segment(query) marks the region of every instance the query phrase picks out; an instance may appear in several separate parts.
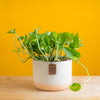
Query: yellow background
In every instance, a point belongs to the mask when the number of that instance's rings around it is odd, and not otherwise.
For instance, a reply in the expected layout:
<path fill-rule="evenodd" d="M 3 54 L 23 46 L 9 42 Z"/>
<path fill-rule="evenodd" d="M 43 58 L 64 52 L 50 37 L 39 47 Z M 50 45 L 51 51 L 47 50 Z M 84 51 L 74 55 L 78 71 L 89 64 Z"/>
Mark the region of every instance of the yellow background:
<path fill-rule="evenodd" d="M 51 31 L 64 32 L 64 31 L 68 32 L 72 32 L 74 33 L 78 32 L 80 37 L 85 45 L 85 46 L 80 48 L 79 50 L 82 56 L 80 60 L 80 62 L 81 62 L 86 65 L 90 73 L 90 75 L 100 75 L 100 25 L 100 0 L 0 0 L 0 75 L 4 76 L 9 75 L 18 76 L 22 75 L 23 76 L 28 76 L 32 75 L 32 60 L 31 60 L 24 64 L 20 61 L 16 53 L 12 52 L 13 49 L 15 49 L 13 41 L 13 36 L 11 35 L 6 34 L 6 32 L 14 28 L 16 28 L 16 32 L 20 35 L 28 34 L 28 33 L 32 31 L 36 28 L 38 27 L 42 27 L 40 31 L 40 32 Z M 86 75 L 86 73 L 84 69 L 79 65 L 75 63 L 73 63 L 73 75 Z"/>

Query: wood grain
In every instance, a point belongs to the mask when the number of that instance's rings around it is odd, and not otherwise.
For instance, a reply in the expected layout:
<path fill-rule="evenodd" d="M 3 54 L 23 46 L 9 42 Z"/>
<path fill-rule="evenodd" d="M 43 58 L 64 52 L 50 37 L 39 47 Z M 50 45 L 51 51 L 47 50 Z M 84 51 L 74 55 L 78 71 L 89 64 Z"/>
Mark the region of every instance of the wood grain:
<path fill-rule="evenodd" d="M 91 81 L 88 83 L 84 85 L 83 85 L 81 90 L 77 92 L 73 92 L 68 89 L 67 89 L 63 91 L 53 91 L 55 92 L 43 91 L 39 90 L 34 87 L 33 78 L 32 76 L 0 76 L 0 100 L 100 100 L 100 76 L 92 76 Z M 73 78 L 73 82 L 81 82 L 88 78 L 84 76 L 74 76 Z"/>

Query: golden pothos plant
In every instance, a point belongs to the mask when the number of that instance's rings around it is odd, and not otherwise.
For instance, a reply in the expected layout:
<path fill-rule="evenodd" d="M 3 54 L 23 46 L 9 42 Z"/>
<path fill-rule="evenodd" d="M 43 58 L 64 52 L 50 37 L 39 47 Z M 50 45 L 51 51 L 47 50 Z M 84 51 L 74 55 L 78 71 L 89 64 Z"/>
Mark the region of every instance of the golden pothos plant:
<path fill-rule="evenodd" d="M 40 28 L 37 28 L 37 29 L 33 31 L 35 32 L 30 32 L 28 35 L 20 36 L 17 34 L 16 35 L 15 29 L 11 30 L 8 32 L 6 33 L 13 34 L 14 43 L 16 48 L 16 50 L 12 50 L 17 53 L 21 61 L 24 63 L 30 59 L 33 59 L 38 61 L 55 62 L 59 62 L 64 60 L 71 59 L 75 62 L 81 65 L 82 65 L 82 66 L 87 72 L 88 78 L 89 76 L 88 80 L 84 81 L 82 84 L 76 83 L 74 83 L 68 87 L 73 91 L 77 91 L 81 89 L 81 85 L 82 85 L 89 81 L 90 80 L 90 76 L 88 71 L 86 67 L 81 63 L 80 64 L 79 60 L 81 56 L 82 55 L 78 52 L 78 48 L 84 45 L 81 42 L 83 41 L 79 39 L 78 33 L 77 32 L 75 36 L 73 33 L 66 32 L 58 33 L 54 32 L 56 31 L 50 32 L 46 31 L 48 32 L 41 34 L 39 34 L 38 31 Z M 23 55 L 28 55 L 28 57 L 24 60 L 20 57 L 20 53 L 25 54 Z M 16 45 L 15 38 L 17 36 L 19 43 L 20 41 L 20 45 L 19 47 Z M 63 51 L 63 56 L 62 54 Z"/>

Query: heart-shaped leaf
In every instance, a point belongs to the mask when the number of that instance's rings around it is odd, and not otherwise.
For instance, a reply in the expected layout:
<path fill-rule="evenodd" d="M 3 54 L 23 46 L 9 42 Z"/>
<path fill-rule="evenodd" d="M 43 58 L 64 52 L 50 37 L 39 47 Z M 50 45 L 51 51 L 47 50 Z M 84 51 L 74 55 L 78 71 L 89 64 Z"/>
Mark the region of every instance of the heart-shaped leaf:
<path fill-rule="evenodd" d="M 68 58 L 73 59 L 71 60 L 76 60 L 80 59 L 81 55 L 79 52 L 73 49 L 65 47 L 63 47 L 64 51 Z"/>
<path fill-rule="evenodd" d="M 69 86 L 70 90 L 74 91 L 75 92 L 80 90 L 81 88 L 81 84 L 77 83 L 73 83 L 73 84 Z"/>

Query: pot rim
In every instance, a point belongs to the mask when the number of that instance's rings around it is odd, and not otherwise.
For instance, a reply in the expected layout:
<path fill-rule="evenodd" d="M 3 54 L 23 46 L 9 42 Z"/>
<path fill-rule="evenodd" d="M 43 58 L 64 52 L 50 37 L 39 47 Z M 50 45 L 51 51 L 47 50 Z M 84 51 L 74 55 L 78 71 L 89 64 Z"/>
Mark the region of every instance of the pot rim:
<path fill-rule="evenodd" d="M 47 61 L 38 61 L 33 59 L 33 61 L 45 63 L 59 63 L 68 61 L 72 61 L 72 59 L 68 59 L 63 61 L 51 61 L 53 62 Z"/>

